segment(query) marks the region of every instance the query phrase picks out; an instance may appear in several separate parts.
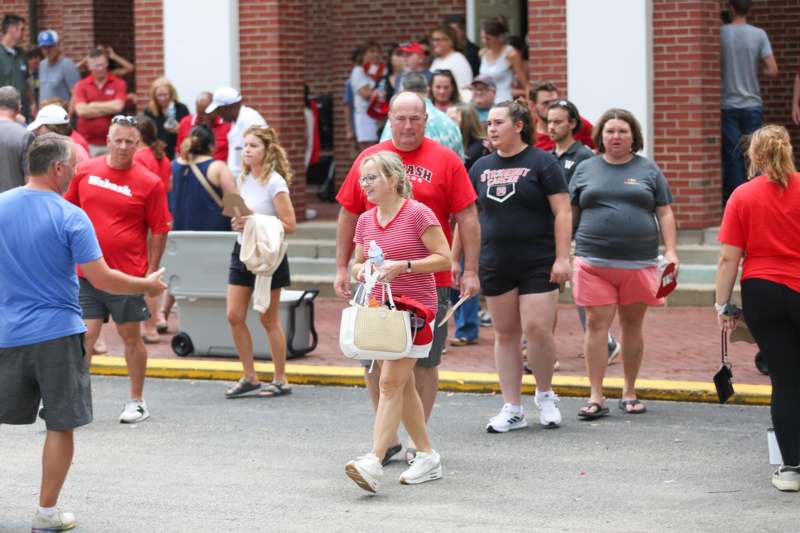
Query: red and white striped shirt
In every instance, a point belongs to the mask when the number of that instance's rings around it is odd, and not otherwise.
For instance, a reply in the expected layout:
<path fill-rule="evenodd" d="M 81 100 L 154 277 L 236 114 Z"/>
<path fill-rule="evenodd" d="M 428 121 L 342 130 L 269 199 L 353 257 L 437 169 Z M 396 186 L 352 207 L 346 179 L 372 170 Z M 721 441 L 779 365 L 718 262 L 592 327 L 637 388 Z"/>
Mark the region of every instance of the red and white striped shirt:
<path fill-rule="evenodd" d="M 395 216 L 385 227 L 381 227 L 377 218 L 377 207 L 367 210 L 359 216 L 353 241 L 357 245 L 362 245 L 363 255 L 357 261 L 365 261 L 370 241 L 374 240 L 383 251 L 385 260 L 407 261 L 423 259 L 431 254 L 422 240 L 423 233 L 431 226 L 440 226 L 439 222 L 432 210 L 423 204 L 408 198 Z M 405 295 L 429 307 L 435 312 L 438 305 L 434 273 L 407 273 L 403 272 L 391 282 L 392 295 Z M 379 302 L 381 297 L 381 288 L 379 283 L 373 290 L 372 294 Z"/>

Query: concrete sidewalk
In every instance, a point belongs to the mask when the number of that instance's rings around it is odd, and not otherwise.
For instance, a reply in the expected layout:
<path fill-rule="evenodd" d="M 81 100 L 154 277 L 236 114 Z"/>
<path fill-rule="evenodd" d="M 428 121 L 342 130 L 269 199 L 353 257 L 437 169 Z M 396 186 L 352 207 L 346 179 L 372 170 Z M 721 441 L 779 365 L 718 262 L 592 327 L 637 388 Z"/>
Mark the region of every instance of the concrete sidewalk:
<path fill-rule="evenodd" d="M 693 401 L 716 401 L 711 378 L 720 366 L 720 335 L 712 309 L 692 307 L 659 307 L 649 309 L 645 322 L 645 353 L 639 385 L 642 398 Z M 363 384 L 359 364 L 342 356 L 338 346 L 339 313 L 345 305 L 340 299 L 318 298 L 316 302 L 316 327 L 319 337 L 318 347 L 307 356 L 290 360 L 289 373 L 293 382 L 302 383 L 353 385 Z M 493 357 L 493 329 L 482 327 L 478 344 L 466 347 L 449 347 L 441 365 L 443 390 L 499 392 Z M 160 344 L 148 346 L 150 361 L 148 375 L 156 377 L 185 377 L 232 380 L 238 379 L 241 368 L 235 358 L 181 358 L 172 353 L 169 342 L 178 328 L 177 315 L 170 316 L 170 333 L 162 335 Z M 561 367 L 555 379 L 556 390 L 562 395 L 588 396 L 588 384 L 582 352 L 583 334 L 573 305 L 560 304 L 556 336 L 557 352 Z M 754 368 L 753 359 L 756 349 L 754 345 L 734 343 L 729 346 L 737 394 L 732 402 L 769 404 L 769 380 Z M 119 375 L 125 374 L 122 345 L 112 326 L 106 325 L 103 331 L 110 357 L 94 357 L 93 373 Z M 608 396 L 618 396 L 622 385 L 622 365 L 618 363 L 608 368 L 606 383 Z M 264 362 L 257 366 L 265 378 L 272 372 L 271 363 Z M 526 391 L 533 391 L 533 379 L 525 376 Z M 615 325 L 612 331 L 616 335 L 619 328 Z"/>

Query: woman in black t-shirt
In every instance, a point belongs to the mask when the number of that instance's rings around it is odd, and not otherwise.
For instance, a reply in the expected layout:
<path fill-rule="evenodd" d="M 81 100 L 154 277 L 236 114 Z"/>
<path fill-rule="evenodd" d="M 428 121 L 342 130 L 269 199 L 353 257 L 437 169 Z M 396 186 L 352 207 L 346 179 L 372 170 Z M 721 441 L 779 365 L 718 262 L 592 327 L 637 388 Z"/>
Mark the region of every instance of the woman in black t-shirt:
<path fill-rule="evenodd" d="M 479 276 L 495 329 L 495 356 L 504 402 L 502 410 L 488 422 L 487 432 L 505 432 L 527 426 L 521 403 L 522 360 L 520 350 L 522 334 L 527 336 L 529 344 L 528 356 L 537 382 L 535 402 L 540 410 L 540 423 L 546 427 L 557 427 L 562 422 L 557 397 L 552 391 L 551 384 L 555 359 L 554 327 L 559 286 L 570 278 L 569 256 L 571 233 L 571 214 L 566 183 L 558 159 L 532 146 L 533 122 L 527 104 L 520 102 L 505 102 L 492 107 L 488 119 L 488 136 L 496 151 L 479 159 L 470 169 L 470 176 L 477 193 L 480 211 L 481 243 Z"/>

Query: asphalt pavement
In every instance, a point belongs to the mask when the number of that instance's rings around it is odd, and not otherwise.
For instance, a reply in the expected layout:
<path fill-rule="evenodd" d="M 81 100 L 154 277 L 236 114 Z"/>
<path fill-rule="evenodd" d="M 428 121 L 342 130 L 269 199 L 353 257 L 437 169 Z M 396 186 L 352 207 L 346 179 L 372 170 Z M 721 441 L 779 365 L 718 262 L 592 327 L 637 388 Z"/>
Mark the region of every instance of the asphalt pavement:
<path fill-rule="evenodd" d="M 769 424 L 769 408 L 650 401 L 645 415 L 624 415 L 613 403 L 611 416 L 595 422 L 579 422 L 575 414 L 583 399 L 562 399 L 563 427 L 555 430 L 540 429 L 532 397 L 525 398 L 531 428 L 500 435 L 486 434 L 484 424 L 502 405 L 499 395 L 440 393 L 431 421 L 433 444 L 443 457 L 444 479 L 416 486 L 402 486 L 396 481 L 404 466 L 396 461 L 385 469 L 381 494 L 369 496 L 343 475 L 345 462 L 370 449 L 372 415 L 363 388 L 295 386 L 293 395 L 281 398 L 225 400 L 223 382 L 149 379 L 145 388 L 152 419 L 136 425 L 121 425 L 116 421 L 128 388 L 126 378 L 93 377 L 95 422 L 76 432 L 76 456 L 59 505 L 77 515 L 79 532 L 345 531 L 349 532 L 550 531 L 634 532 L 657 531 L 728 532 L 735 531 L 784 532 L 800 531 L 800 493 L 780 493 L 771 486 L 765 431 Z M 0 426 L 0 533 L 28 531 L 37 500 L 44 425 L 41 421 L 32 426 Z"/>

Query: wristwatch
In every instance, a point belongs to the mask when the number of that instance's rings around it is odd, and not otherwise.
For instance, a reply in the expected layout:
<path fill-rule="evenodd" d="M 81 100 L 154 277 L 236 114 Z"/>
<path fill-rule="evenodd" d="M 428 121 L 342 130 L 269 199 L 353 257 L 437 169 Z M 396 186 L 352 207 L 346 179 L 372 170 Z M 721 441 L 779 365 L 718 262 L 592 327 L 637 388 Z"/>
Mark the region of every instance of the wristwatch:
<path fill-rule="evenodd" d="M 714 307 L 717 313 L 721 316 L 726 307 L 727 303 L 723 304 L 719 304 L 715 302 Z"/>
<path fill-rule="evenodd" d="M 405 272 L 407 273 L 411 273 L 412 271 L 411 260 L 407 260 L 407 263 Z"/>

